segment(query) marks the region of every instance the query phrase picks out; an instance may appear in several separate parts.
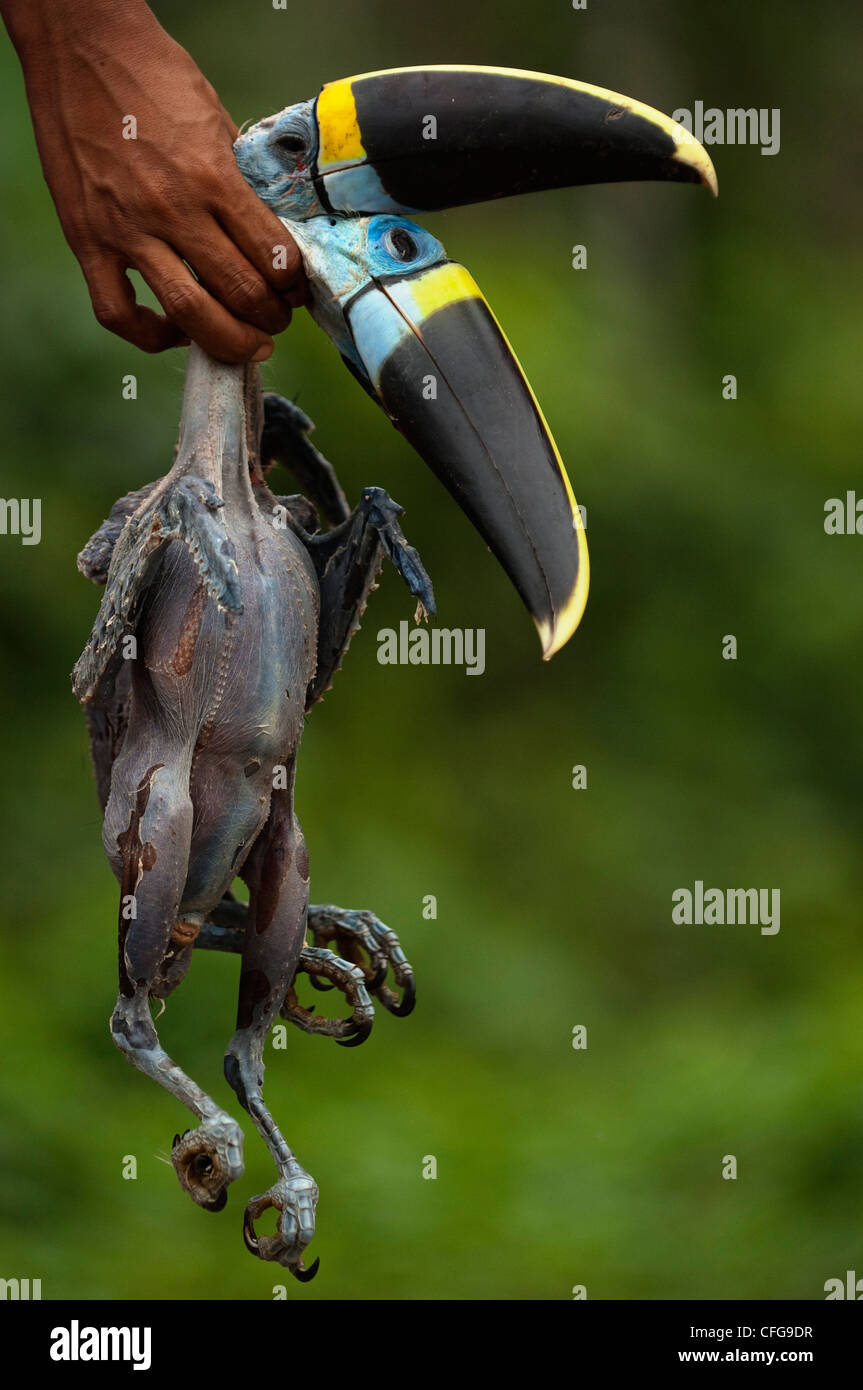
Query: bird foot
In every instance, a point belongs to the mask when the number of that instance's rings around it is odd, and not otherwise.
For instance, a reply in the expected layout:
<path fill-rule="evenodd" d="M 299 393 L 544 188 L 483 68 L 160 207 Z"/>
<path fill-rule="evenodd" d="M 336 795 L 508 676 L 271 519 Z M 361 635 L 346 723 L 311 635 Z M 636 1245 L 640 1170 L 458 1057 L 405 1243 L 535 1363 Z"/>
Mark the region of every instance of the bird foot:
<path fill-rule="evenodd" d="M 316 948 L 324 947 L 335 941 L 340 955 L 348 962 L 358 967 L 362 973 L 367 991 L 373 995 L 394 1015 L 404 1017 L 412 1012 L 415 1004 L 416 990 L 413 970 L 402 950 L 398 936 L 370 911 L 342 909 L 331 905 L 317 905 L 309 907 L 308 924 Z M 385 984 L 388 968 L 392 970 L 394 982 L 401 991 L 401 997 Z M 311 984 L 318 989 L 329 989 L 311 976 Z"/>
<path fill-rule="evenodd" d="M 226 1114 L 205 1120 L 197 1129 L 174 1136 L 171 1159 L 181 1185 L 196 1204 L 209 1211 L 221 1211 L 227 1202 L 227 1187 L 243 1174 L 243 1133 L 239 1126 Z"/>
<path fill-rule="evenodd" d="M 319 977 L 324 977 L 341 990 L 353 1011 L 349 1019 L 328 1019 L 300 1005 L 296 993 L 296 976 L 292 983 L 280 1010 L 281 1017 L 292 1022 L 304 1032 L 334 1037 L 342 1046 L 355 1047 L 365 1041 L 370 1034 L 374 1018 L 374 1008 L 365 986 L 363 973 L 360 967 L 340 958 L 329 950 L 317 947 L 305 947 L 301 953 L 296 972 L 309 975 L 313 985 L 320 989 Z"/>
<path fill-rule="evenodd" d="M 286 1268 L 301 1282 L 309 1282 L 316 1274 L 320 1262 L 317 1258 L 307 1270 L 303 1262 L 303 1253 L 313 1238 L 315 1230 L 315 1211 L 319 1194 L 315 1180 L 295 1162 L 289 1172 L 285 1174 L 265 1193 L 252 1198 L 247 1205 L 244 1220 L 244 1238 L 248 1249 L 259 1258 L 266 1261 L 274 1261 Z M 279 1213 L 277 1232 L 274 1236 L 257 1235 L 253 1222 L 268 1208 L 275 1208 Z"/>
<path fill-rule="evenodd" d="M 369 522 L 375 529 L 389 558 L 412 594 L 417 600 L 417 622 L 422 617 L 434 616 L 436 612 L 433 586 L 417 551 L 407 540 L 398 521 L 404 509 L 389 496 L 384 489 L 370 485 L 364 489 L 361 495 L 359 507 L 365 512 Z"/>

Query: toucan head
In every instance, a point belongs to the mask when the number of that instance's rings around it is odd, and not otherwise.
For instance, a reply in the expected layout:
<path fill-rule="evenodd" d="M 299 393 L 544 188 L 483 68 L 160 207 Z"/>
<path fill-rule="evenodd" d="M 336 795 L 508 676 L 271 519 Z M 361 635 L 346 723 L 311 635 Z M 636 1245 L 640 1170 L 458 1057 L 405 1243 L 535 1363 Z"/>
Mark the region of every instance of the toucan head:
<path fill-rule="evenodd" d="M 468 271 L 449 260 L 439 241 L 401 214 L 437 210 L 524 192 L 588 183 L 651 179 L 703 183 L 716 192 L 715 172 L 707 152 L 677 123 L 641 103 L 587 84 L 519 70 L 448 66 L 388 70 L 330 83 L 313 102 L 300 103 L 251 127 L 234 145 L 241 172 L 263 200 L 285 219 L 302 252 L 312 294 L 312 314 L 338 346 L 346 363 L 448 488 L 505 568 L 535 620 L 546 660 L 565 643 L 577 626 L 586 603 L 589 567 L 583 525 L 567 475 L 539 405 L 501 328 Z"/>
<path fill-rule="evenodd" d="M 647 105 L 606 89 L 560 77 L 514 69 L 449 65 L 384 70 L 328 83 L 315 100 L 297 104 L 250 127 L 236 142 L 235 153 L 243 174 L 266 203 L 282 215 L 295 219 L 330 212 L 349 214 L 432 211 L 528 192 L 600 182 L 658 180 L 703 183 L 716 192 L 716 175 L 706 150 L 678 123 Z"/>

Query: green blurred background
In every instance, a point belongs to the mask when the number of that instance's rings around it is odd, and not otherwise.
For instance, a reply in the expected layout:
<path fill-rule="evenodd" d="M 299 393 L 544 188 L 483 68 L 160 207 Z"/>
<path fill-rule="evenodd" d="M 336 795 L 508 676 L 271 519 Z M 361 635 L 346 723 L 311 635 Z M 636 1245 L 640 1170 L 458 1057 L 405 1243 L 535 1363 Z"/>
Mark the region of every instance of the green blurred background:
<path fill-rule="evenodd" d="M 290 1030 L 288 1051 L 267 1050 L 269 1104 L 320 1186 L 317 1282 L 288 1288 L 289 1299 L 566 1299 L 577 1283 L 593 1298 L 822 1298 L 825 1280 L 863 1267 L 858 1215 L 863 1153 L 861 778 L 861 538 L 825 536 L 823 502 L 859 485 L 860 196 L 849 132 L 860 127 L 861 12 L 784 4 L 557 3 L 296 4 L 286 13 L 234 0 L 154 5 L 242 123 L 314 94 L 324 81 L 375 67 L 462 60 L 559 72 L 628 93 L 670 112 L 683 105 L 781 107 L 782 152 L 715 147 L 721 199 L 684 186 L 601 187 L 545 194 L 426 220 L 482 285 L 533 381 L 587 514 L 593 578 L 586 618 L 572 643 L 547 667 L 516 594 L 457 509 L 351 378 L 305 313 L 280 341 L 264 383 L 300 401 L 353 498 L 364 483 L 385 485 L 406 508 L 405 527 L 434 578 L 442 624 L 487 628 L 487 673 L 377 665 L 375 632 L 412 614 L 405 591 L 389 570 L 331 695 L 310 719 L 299 764 L 298 808 L 312 852 L 312 900 L 372 908 L 399 932 L 419 977 L 419 1009 L 408 1022 L 379 1013 L 370 1043 L 354 1052 Z M 193 1208 L 163 1160 L 187 1114 L 113 1050 L 106 1025 L 115 997 L 117 888 L 105 861 L 83 726 L 67 677 L 89 631 L 99 595 L 75 570 L 75 555 L 117 496 L 168 470 L 179 415 L 184 353 L 148 358 L 99 329 L 42 182 L 16 62 L 4 40 L 0 83 L 4 340 L 2 346 L 3 495 L 43 497 L 42 545 L 1 538 L 3 655 L 2 1151 L 2 1276 L 42 1277 L 44 1298 L 269 1298 L 284 1274 L 247 1256 L 239 1229 L 245 1200 L 272 1182 L 270 1161 L 245 1116 L 247 1171 L 218 1219 Z M 222 1078 L 221 1055 L 234 1024 L 237 960 L 201 956 L 159 1025 L 164 1044 L 199 1082 L 240 1113 Z M 671 924 L 671 892 L 699 878 L 709 885 L 781 888 L 781 931 Z M 122 401 L 121 376 L 138 375 L 138 402 Z M 588 270 L 569 268 L 573 244 L 587 244 Z M 588 790 L 570 789 L 574 763 L 587 764 Z M 724 634 L 737 635 L 739 660 L 720 659 Z M 739 400 L 722 400 L 724 374 L 738 375 Z M 737 1155 L 738 1181 L 721 1180 L 723 1155 Z M 422 920 L 421 898 L 437 894 L 438 920 Z M 138 1157 L 138 1181 L 120 1178 L 125 1154 Z M 571 1049 L 574 1025 L 587 1025 L 588 1051 Z M 437 1181 L 421 1178 L 423 1156 L 437 1156 Z"/>

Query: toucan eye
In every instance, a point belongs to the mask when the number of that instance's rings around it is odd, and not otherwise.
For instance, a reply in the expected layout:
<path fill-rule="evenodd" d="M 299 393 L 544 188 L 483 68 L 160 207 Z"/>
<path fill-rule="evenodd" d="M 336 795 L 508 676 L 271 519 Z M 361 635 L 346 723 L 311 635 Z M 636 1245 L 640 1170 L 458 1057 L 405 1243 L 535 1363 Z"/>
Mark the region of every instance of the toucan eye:
<path fill-rule="evenodd" d="M 404 263 L 411 261 L 418 256 L 418 248 L 416 242 L 411 234 L 404 227 L 395 227 L 388 230 L 385 237 L 385 245 L 390 254 L 397 260 Z"/>
<path fill-rule="evenodd" d="M 296 154 L 302 152 L 305 147 L 305 141 L 301 135 L 293 134 L 288 133 L 278 138 L 274 143 L 287 153 Z"/>

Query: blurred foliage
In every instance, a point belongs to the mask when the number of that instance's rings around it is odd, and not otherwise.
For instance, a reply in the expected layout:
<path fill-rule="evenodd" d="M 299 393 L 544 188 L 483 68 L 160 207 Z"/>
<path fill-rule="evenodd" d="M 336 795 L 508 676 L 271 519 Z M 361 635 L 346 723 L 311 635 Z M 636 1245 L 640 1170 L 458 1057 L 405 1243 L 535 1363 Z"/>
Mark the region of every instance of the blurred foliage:
<path fill-rule="evenodd" d="M 620 0 L 574 12 L 568 2 L 403 5 L 337 0 L 284 13 L 231 0 L 188 0 L 154 8 L 205 70 L 238 122 L 262 116 L 347 73 L 407 63 L 473 61 L 556 71 L 629 93 L 669 111 L 694 104 L 782 108 L 782 152 L 769 159 L 750 146 L 714 149 L 722 196 L 660 184 L 565 191 L 427 219 L 488 293 L 535 386 L 587 513 L 594 584 L 582 629 L 549 667 L 515 594 L 466 521 L 349 376 L 310 319 L 299 314 L 265 371 L 266 384 L 300 400 L 350 493 L 378 482 L 406 505 L 405 527 L 434 577 L 443 624 L 487 628 L 487 674 L 377 665 L 375 631 L 411 614 L 406 593 L 388 571 L 332 694 L 308 721 L 297 799 L 312 855 L 312 899 L 373 908 L 399 932 L 419 975 L 419 1009 L 406 1023 L 380 1013 L 371 1042 L 354 1053 L 291 1031 L 288 1052 L 268 1051 L 268 1099 L 298 1154 L 320 1182 L 319 1278 L 290 1299 L 567 1298 L 577 1282 L 594 1298 L 822 1298 L 824 1280 L 861 1264 L 856 1214 L 863 1166 L 860 641 L 863 607 L 859 539 L 825 536 L 823 502 L 861 484 L 859 462 L 860 193 L 849 132 L 860 129 L 860 11 L 790 2 L 691 7 Z M 2 918 L 2 1275 L 42 1278 L 45 1297 L 268 1298 L 282 1273 L 247 1256 L 239 1232 L 244 1201 L 273 1180 L 269 1160 L 246 1117 L 247 1171 L 218 1220 L 192 1207 L 163 1161 L 186 1112 L 124 1063 L 106 1031 L 115 994 L 117 889 L 104 860 L 83 725 L 67 676 L 88 632 L 99 596 L 75 571 L 75 554 L 117 496 L 168 469 L 179 411 L 184 354 L 148 359 L 98 328 L 40 175 L 15 56 L 1 45 L 3 317 L 3 495 L 43 497 L 43 543 L 36 549 L 1 539 L 5 876 Z M 159 1025 L 166 1046 L 195 1078 L 238 1112 L 220 1070 L 235 1011 L 236 960 L 201 957 Z M 782 928 L 672 926 L 671 892 L 694 883 L 781 888 Z M 588 765 L 588 790 L 570 789 L 572 764 Z M 722 1155 L 738 1156 L 738 1181 L 720 1180 Z M 737 634 L 739 660 L 720 659 L 723 634 Z M 570 246 L 584 242 L 590 266 L 572 271 Z M 722 400 L 721 378 L 738 374 L 739 400 Z M 137 403 L 120 398 L 126 372 L 138 375 Z M 420 917 L 425 893 L 439 897 L 438 921 Z M 139 1157 L 138 1181 L 119 1177 L 127 1153 Z M 588 1026 L 587 1052 L 569 1046 L 576 1023 Z M 420 1177 L 427 1154 L 438 1157 L 437 1182 Z"/>

